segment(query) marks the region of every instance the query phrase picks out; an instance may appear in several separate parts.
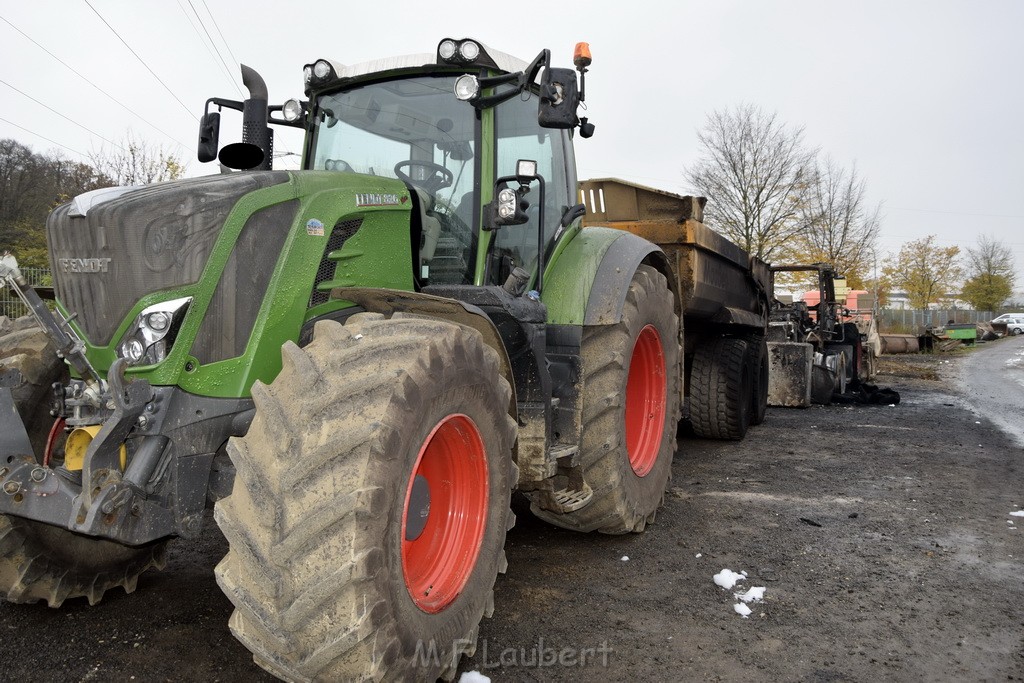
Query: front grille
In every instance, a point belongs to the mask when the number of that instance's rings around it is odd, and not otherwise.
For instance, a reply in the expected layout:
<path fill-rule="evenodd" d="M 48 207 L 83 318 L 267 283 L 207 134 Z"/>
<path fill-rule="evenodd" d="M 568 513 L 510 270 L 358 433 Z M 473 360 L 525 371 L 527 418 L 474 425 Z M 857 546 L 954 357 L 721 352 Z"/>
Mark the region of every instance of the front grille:
<path fill-rule="evenodd" d="M 330 258 L 331 253 L 340 250 L 348 239 L 352 237 L 360 228 L 363 219 L 352 219 L 338 222 L 333 229 L 329 238 L 317 271 L 308 306 L 311 307 L 328 302 L 331 292 L 319 290 L 319 286 L 334 279 L 337 263 L 335 259 Z"/>
<path fill-rule="evenodd" d="M 225 220 L 240 197 L 258 189 L 285 182 L 290 178 L 286 171 L 211 176 L 146 186 L 93 206 L 84 217 L 70 215 L 71 202 L 55 209 L 47 220 L 47 235 L 56 294 L 64 306 L 72 313 L 89 341 L 98 345 L 108 344 L 118 326 L 137 301 L 145 294 L 195 283 L 199 280 Z"/>
<path fill-rule="evenodd" d="M 298 208 L 298 199 L 263 208 L 252 214 L 243 227 L 221 276 L 191 350 L 192 355 L 203 364 L 241 356 L 245 350 L 264 299 L 277 261 L 281 254 Z"/>

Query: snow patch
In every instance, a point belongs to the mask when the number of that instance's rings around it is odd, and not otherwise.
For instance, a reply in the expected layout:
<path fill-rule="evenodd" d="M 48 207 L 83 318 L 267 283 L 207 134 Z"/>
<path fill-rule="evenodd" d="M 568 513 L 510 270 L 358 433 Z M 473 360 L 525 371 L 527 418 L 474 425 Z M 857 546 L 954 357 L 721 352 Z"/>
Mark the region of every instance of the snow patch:
<path fill-rule="evenodd" d="M 751 587 L 746 593 L 735 593 L 733 596 L 744 603 L 756 602 L 763 600 L 766 589 L 765 587 Z"/>
<path fill-rule="evenodd" d="M 713 577 L 714 583 L 726 590 L 730 590 L 735 586 L 737 582 L 744 580 L 746 578 L 743 574 L 734 572 L 729 569 L 725 568 Z"/>
<path fill-rule="evenodd" d="M 747 605 L 747 603 L 759 602 L 764 599 L 766 587 L 750 587 L 747 591 L 732 594 L 738 602 L 733 605 L 733 610 L 745 619 L 753 612 Z M 725 567 L 717 574 L 713 578 L 715 584 L 726 590 L 730 590 L 739 582 L 748 579 L 746 571 L 735 572 Z"/>
<path fill-rule="evenodd" d="M 463 672 L 459 679 L 459 683 L 490 683 L 491 679 L 478 671 L 473 671 Z"/>

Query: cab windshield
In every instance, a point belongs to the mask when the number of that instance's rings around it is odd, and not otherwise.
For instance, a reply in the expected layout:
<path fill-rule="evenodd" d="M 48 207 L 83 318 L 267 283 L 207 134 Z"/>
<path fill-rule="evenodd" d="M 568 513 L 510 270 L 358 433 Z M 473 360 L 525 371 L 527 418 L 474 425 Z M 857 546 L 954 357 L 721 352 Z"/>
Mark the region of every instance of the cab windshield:
<path fill-rule="evenodd" d="M 476 149 L 476 116 L 473 106 L 454 98 L 455 76 L 423 76 L 375 83 L 323 96 L 319 100 L 311 157 L 313 169 L 366 174 L 401 179 L 414 189 L 416 207 L 422 217 L 422 233 L 419 274 L 421 280 L 437 283 L 462 283 L 469 277 L 472 260 L 470 252 L 475 205 L 474 188 Z"/>

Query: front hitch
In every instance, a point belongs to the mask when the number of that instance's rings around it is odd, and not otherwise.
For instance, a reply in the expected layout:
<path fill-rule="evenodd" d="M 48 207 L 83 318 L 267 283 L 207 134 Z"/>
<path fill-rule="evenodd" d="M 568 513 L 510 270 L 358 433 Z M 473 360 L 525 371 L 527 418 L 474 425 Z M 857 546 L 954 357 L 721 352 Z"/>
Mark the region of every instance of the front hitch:
<path fill-rule="evenodd" d="M 81 476 L 62 467 L 52 468 L 39 464 L 33 454 L 26 431 L 15 409 L 10 388 L 0 387 L 0 509 L 0 513 L 31 519 L 92 536 L 105 537 L 130 545 L 138 545 L 174 534 L 175 522 L 169 511 L 144 494 L 144 482 L 132 481 L 131 468 L 124 474 L 120 468 L 120 450 L 129 434 L 153 396 L 153 389 L 146 380 L 125 381 L 125 359 L 117 359 L 108 373 L 110 391 L 101 397 L 112 407 L 112 412 L 86 450 Z M 161 453 L 167 439 L 156 436 L 149 439 Z"/>

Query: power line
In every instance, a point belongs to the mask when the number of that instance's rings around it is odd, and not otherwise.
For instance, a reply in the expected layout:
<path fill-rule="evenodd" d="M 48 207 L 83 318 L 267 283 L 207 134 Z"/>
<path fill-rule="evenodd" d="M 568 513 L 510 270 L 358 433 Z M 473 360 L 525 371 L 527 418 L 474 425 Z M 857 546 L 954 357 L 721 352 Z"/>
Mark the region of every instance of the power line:
<path fill-rule="evenodd" d="M 232 60 L 232 64 L 240 64 L 239 60 L 234 55 L 229 45 L 219 27 L 214 16 L 210 10 L 205 0 L 201 0 L 214 25 L 217 32 L 225 46 Z"/>
<path fill-rule="evenodd" d="M 4 17 L 0 15 L 0 19 L 6 23 L 13 29 L 83 80 L 108 98 L 168 138 L 175 142 L 184 149 L 188 151 L 189 147 L 148 120 L 140 114 L 118 100 L 52 52 L 31 37 Z"/>
<path fill-rule="evenodd" d="M 85 3 L 120 41 L 153 76 L 182 107 L 193 118 L 198 122 L 199 118 L 194 114 L 170 88 L 135 51 L 92 5 L 88 0 L 84 0 Z"/>
<path fill-rule="evenodd" d="M 0 120 L 10 125 L 20 129 L 32 135 L 47 141 L 80 156 L 85 159 L 89 159 L 88 155 L 85 154 L 33 131 L 0 116 Z"/>
<path fill-rule="evenodd" d="M 3 84 L 35 102 L 64 119 L 95 136 L 124 151 L 127 151 L 117 143 L 92 130 L 67 116 L 49 106 L 0 78 L 0 84 Z"/>
<path fill-rule="evenodd" d="M 238 92 L 244 97 L 244 95 L 233 77 L 229 68 L 205 26 L 202 19 L 198 14 L 194 6 L 189 1 L 192 11 L 207 37 L 209 44 L 203 40 L 202 35 L 196 27 L 195 23 L 182 3 L 178 0 L 178 5 L 188 22 L 208 53 L 215 61 Z"/>

